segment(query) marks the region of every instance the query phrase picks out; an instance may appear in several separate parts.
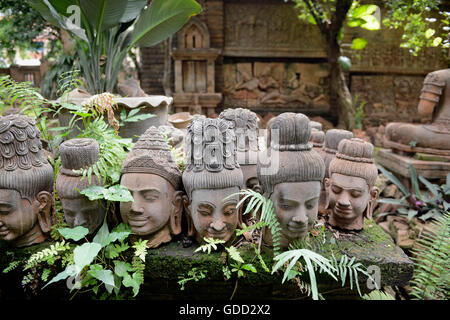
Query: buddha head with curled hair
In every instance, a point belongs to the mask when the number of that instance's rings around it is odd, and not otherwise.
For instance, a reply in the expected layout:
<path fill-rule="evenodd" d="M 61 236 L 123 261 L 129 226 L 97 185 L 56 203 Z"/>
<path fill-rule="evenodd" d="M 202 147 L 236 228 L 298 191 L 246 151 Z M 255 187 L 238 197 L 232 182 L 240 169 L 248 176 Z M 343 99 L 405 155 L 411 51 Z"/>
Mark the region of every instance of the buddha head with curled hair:
<path fill-rule="evenodd" d="M 20 247 L 43 242 L 46 238 L 46 233 L 50 232 L 51 222 L 50 211 L 51 207 L 54 176 L 53 168 L 43 156 L 39 130 L 36 126 L 34 119 L 23 115 L 14 114 L 0 117 L 0 239 L 10 241 L 13 246 Z"/>
<path fill-rule="evenodd" d="M 273 201 L 276 215 L 281 227 L 281 248 L 287 248 L 290 243 L 298 239 L 302 239 L 314 225 L 318 211 L 318 203 L 322 181 L 325 173 L 325 168 L 323 160 L 319 154 L 313 150 L 310 140 L 311 126 L 308 117 L 299 113 L 283 113 L 267 122 L 267 148 L 272 153 L 271 160 L 276 159 L 275 170 L 265 170 L 266 164 L 262 162 L 264 158 L 261 154 L 258 166 L 258 177 L 261 183 L 265 196 Z M 266 231 L 264 241 L 268 245 L 272 245 L 272 235 Z"/>
<path fill-rule="evenodd" d="M 238 192 L 242 186 L 243 176 L 236 158 L 235 145 L 235 135 L 230 122 L 222 119 L 212 119 L 199 116 L 194 118 L 187 130 L 185 147 L 186 153 L 186 168 L 182 176 L 183 183 L 186 191 L 183 201 L 188 222 L 188 235 L 196 238 L 198 242 L 202 243 L 204 238 L 214 238 L 229 241 L 232 237 L 237 226 L 241 224 L 241 217 L 236 207 L 239 200 Z"/>

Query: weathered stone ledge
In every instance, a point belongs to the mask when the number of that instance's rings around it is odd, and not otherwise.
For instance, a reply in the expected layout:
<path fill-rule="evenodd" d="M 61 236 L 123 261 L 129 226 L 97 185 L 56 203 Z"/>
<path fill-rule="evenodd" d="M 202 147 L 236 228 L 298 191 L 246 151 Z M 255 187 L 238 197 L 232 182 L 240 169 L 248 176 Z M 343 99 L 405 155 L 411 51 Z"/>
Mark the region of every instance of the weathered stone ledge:
<path fill-rule="evenodd" d="M 255 255 L 252 247 L 248 245 L 240 246 L 239 251 L 247 263 L 253 258 L 252 264 L 258 269 L 257 273 L 247 272 L 245 277 L 239 279 L 236 288 L 236 277 L 225 280 L 222 269 L 224 265 L 224 256 L 222 252 L 207 254 L 200 252 L 194 252 L 199 246 L 195 244 L 187 248 L 183 248 L 181 241 L 176 241 L 155 249 L 149 250 L 146 261 L 146 280 L 137 299 L 184 299 L 195 300 L 204 299 L 208 300 L 229 299 L 235 290 L 234 299 L 301 299 L 306 297 L 299 290 L 296 283 L 289 283 L 281 284 L 282 273 L 272 275 L 264 271 Z M 354 256 L 367 267 L 373 265 L 381 269 L 381 286 L 406 285 L 413 275 L 413 263 L 400 248 L 396 246 L 390 236 L 372 221 L 367 221 L 364 230 L 356 235 L 341 236 L 333 241 L 332 231 L 326 230 L 326 241 L 322 248 L 321 254 L 329 258 L 333 253 L 338 260 L 343 253 L 350 257 Z M 318 275 L 319 290 L 327 299 L 340 298 L 358 298 L 357 291 L 346 286 L 342 288 L 340 283 L 322 275 Z M 43 244 L 34 247 L 23 249 L 7 249 L 4 243 L 0 243 L 0 269 L 3 270 L 9 263 L 10 256 L 4 253 L 9 250 L 19 257 L 42 248 Z M 12 278 L 17 277 L 17 273 L 0 274 L 0 298 L 5 298 L 6 292 L 20 291 L 20 281 L 16 282 L 17 288 L 10 288 L 13 284 Z M 180 290 L 179 279 L 186 276 L 192 268 L 207 271 L 205 278 L 197 282 L 189 281 L 185 286 L 185 290 Z M 52 298 L 65 299 L 67 295 L 65 285 L 62 281 L 52 288 L 45 289 L 45 298 Z M 362 292 L 368 292 L 365 277 L 360 277 L 359 281 Z M 263 259 L 270 268 L 271 257 L 263 252 Z"/>

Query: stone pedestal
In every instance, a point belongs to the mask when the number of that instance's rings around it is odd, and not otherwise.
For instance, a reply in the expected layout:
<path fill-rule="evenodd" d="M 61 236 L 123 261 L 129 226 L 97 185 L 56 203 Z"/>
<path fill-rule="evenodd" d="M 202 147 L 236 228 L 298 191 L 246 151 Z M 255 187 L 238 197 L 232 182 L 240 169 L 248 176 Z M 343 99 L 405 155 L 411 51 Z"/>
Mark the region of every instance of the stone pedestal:
<path fill-rule="evenodd" d="M 222 269 L 224 265 L 224 252 L 218 252 L 207 254 L 200 252 L 194 252 L 198 246 L 194 245 L 188 248 L 183 248 L 180 240 L 162 246 L 156 249 L 150 249 L 146 259 L 146 277 L 145 282 L 138 295 L 137 299 L 166 300 L 229 300 L 235 288 L 236 282 L 235 275 L 229 280 L 225 280 Z M 407 285 L 413 274 L 413 263 L 400 248 L 396 246 L 390 236 L 371 220 L 366 220 L 364 230 L 357 234 L 345 236 L 341 234 L 338 239 L 334 239 L 330 231 L 326 229 L 326 240 L 320 253 L 326 257 L 330 258 L 332 252 L 339 261 L 342 254 L 355 258 L 367 267 L 372 266 L 378 267 L 380 271 L 381 286 Z M 250 299 L 254 300 L 291 299 L 308 299 L 305 295 L 301 293 L 294 281 L 281 284 L 282 274 L 278 272 L 273 275 L 264 271 L 258 261 L 251 246 L 245 245 L 239 248 L 240 254 L 247 263 L 253 258 L 252 264 L 258 269 L 257 273 L 247 272 L 245 277 L 239 279 L 233 301 Z M 348 278 L 345 286 L 322 274 L 316 273 L 320 293 L 324 295 L 325 299 L 360 299 L 354 285 L 351 291 L 348 284 Z M 20 269 L 15 272 L 0 275 L 0 291 L 5 299 L 6 293 L 11 293 L 10 298 L 23 298 L 20 286 L 21 277 L 16 274 Z M 19 257 L 24 257 L 24 250 L 30 255 L 32 249 L 42 250 L 44 244 L 25 249 L 9 249 L 5 247 L 7 243 L 0 242 L 0 271 L 8 266 L 12 256 Z M 62 281 L 51 285 L 42 291 L 38 290 L 38 299 L 68 299 L 66 283 Z M 181 291 L 178 282 L 181 278 L 186 277 L 189 271 L 194 267 L 200 270 L 207 270 L 206 277 L 198 282 L 190 281 L 185 284 L 185 290 Z M 366 278 L 360 276 L 359 280 L 362 293 L 369 292 L 366 283 Z M 270 253 L 263 253 L 262 256 L 269 269 L 272 264 Z M 79 296 L 80 300 L 91 298 Z M 307 275 L 304 281 L 310 281 Z M 4 253 L 10 250 L 10 254 Z"/>
<path fill-rule="evenodd" d="M 376 162 L 395 174 L 404 178 L 409 181 L 411 177 L 410 165 L 412 165 L 416 171 L 418 175 L 430 180 L 445 180 L 447 175 L 450 171 L 450 161 L 444 162 L 443 159 L 435 159 L 440 161 L 431 161 L 419 160 L 413 157 L 398 154 L 389 149 L 380 149 L 376 158 Z M 429 158 L 423 155 L 420 158 L 432 159 L 440 156 L 432 155 Z"/>

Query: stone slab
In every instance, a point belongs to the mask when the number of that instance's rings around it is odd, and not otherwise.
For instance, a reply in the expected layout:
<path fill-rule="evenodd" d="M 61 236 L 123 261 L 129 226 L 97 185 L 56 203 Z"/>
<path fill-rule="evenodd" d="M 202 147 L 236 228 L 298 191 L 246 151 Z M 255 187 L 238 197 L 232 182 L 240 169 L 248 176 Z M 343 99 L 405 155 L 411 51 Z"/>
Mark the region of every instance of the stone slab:
<path fill-rule="evenodd" d="M 445 179 L 448 173 L 450 173 L 450 162 L 430 161 L 419 160 L 414 158 L 401 155 L 395 153 L 389 149 L 380 149 L 376 157 L 376 162 L 392 172 L 404 177 L 409 178 L 411 177 L 410 164 L 414 167 L 418 175 L 420 175 L 427 179 Z"/>
<path fill-rule="evenodd" d="M 235 277 L 225 281 L 222 269 L 224 265 L 224 252 L 216 252 L 209 254 L 194 251 L 199 247 L 195 244 L 187 248 L 183 248 L 181 241 L 176 241 L 149 251 L 146 260 L 146 280 L 137 298 L 141 299 L 166 300 L 229 300 L 235 290 L 234 300 L 254 300 L 303 299 L 307 296 L 299 291 L 297 284 L 293 281 L 282 284 L 282 273 L 273 274 L 264 272 L 254 253 L 254 249 L 249 245 L 240 246 L 239 250 L 244 260 L 253 264 L 259 272 L 255 273 L 247 272 L 246 277 L 238 279 L 237 286 Z M 333 252 L 338 261 L 343 254 L 354 258 L 366 266 L 377 266 L 380 271 L 381 286 L 406 285 L 413 275 L 413 263 L 400 248 L 396 246 L 390 236 L 371 220 L 366 220 L 364 230 L 357 234 L 349 235 L 341 235 L 336 240 L 327 228 L 325 242 L 320 250 L 321 254 L 329 258 Z M 317 273 L 319 289 L 326 299 L 358 299 L 359 296 L 354 286 L 352 291 L 347 285 L 342 287 L 340 283 Z M 67 289 L 64 282 L 60 282 L 46 288 L 37 298 L 44 299 L 67 299 Z M 0 274 L 0 294 L 6 292 L 20 291 L 20 277 L 16 274 Z M 17 256 L 23 256 L 23 251 L 30 253 L 34 247 L 23 249 L 13 249 L 5 247 L 5 243 L 0 241 L 0 271 L 9 265 L 8 259 L 12 254 L 5 254 L 6 251 L 12 252 Z M 180 290 L 179 280 L 187 275 L 190 270 L 195 267 L 200 270 L 207 270 L 206 277 L 198 282 L 192 281 L 186 283 L 184 291 Z M 362 293 L 370 291 L 367 287 L 365 278 L 360 276 L 359 281 Z M 270 269 L 271 252 L 261 254 L 264 260 Z M 37 245 L 35 250 L 42 249 L 42 245 Z"/>

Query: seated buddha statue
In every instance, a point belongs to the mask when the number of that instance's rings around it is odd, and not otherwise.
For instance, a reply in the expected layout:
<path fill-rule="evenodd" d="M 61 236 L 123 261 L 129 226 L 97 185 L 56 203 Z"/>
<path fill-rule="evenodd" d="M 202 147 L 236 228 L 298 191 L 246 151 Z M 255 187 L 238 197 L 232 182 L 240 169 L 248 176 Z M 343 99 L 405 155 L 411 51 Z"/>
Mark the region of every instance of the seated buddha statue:
<path fill-rule="evenodd" d="M 402 123 L 398 122 L 390 123 L 386 126 L 384 141 L 385 146 L 391 148 L 408 152 L 420 152 L 443 155 L 450 155 L 450 69 L 444 69 L 429 73 L 425 78 L 418 108 L 419 115 L 426 116 L 432 115 L 432 122 L 429 124 L 422 124 Z"/>

